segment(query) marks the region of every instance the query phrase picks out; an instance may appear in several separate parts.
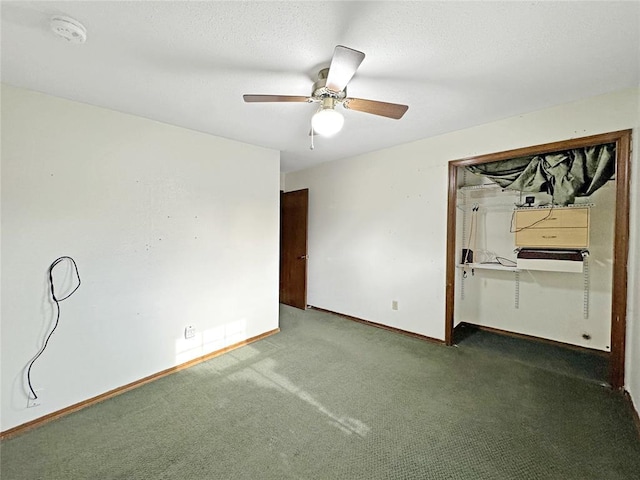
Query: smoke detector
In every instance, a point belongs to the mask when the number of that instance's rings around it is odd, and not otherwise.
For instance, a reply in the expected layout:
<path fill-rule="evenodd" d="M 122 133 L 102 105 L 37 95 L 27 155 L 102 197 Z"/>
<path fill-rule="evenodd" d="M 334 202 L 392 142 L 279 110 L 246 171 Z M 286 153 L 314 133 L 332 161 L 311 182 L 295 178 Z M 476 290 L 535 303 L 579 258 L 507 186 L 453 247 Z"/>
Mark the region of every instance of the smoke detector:
<path fill-rule="evenodd" d="M 55 16 L 51 18 L 50 26 L 53 32 L 57 35 L 72 43 L 79 43 L 77 44 L 85 43 L 86 39 L 86 28 L 78 21 L 72 18 L 64 16 Z"/>

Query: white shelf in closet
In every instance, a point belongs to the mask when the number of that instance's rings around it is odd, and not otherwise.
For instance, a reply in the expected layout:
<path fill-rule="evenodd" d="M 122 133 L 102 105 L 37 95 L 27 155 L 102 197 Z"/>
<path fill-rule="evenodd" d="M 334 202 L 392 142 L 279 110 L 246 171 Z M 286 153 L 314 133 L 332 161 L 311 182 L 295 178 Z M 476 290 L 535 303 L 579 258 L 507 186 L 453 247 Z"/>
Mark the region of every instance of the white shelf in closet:
<path fill-rule="evenodd" d="M 509 271 L 514 272 L 520 270 L 514 266 L 507 266 L 495 263 L 468 263 L 466 264 L 459 264 L 455 267 L 463 269 L 465 268 L 469 269 L 481 269 L 490 270 L 505 271 Z"/>

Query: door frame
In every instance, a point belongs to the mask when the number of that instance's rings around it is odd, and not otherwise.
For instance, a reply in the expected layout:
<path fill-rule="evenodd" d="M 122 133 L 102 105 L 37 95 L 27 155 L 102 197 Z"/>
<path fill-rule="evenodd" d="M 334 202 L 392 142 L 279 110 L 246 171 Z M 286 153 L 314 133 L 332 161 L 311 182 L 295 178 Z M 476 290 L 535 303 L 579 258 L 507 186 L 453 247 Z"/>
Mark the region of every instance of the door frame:
<path fill-rule="evenodd" d="M 611 349 L 609 357 L 609 382 L 612 388 L 618 390 L 624 387 L 627 297 L 627 266 L 629 243 L 630 173 L 631 165 L 631 143 L 632 129 L 618 131 L 527 147 L 485 155 L 481 155 L 450 161 L 448 165 L 448 186 L 446 268 L 445 344 L 453 345 L 456 268 L 456 209 L 458 182 L 458 168 L 468 166 L 557 151 L 609 143 L 616 143 L 615 199 L 615 216 L 612 275 L 611 334 Z"/>

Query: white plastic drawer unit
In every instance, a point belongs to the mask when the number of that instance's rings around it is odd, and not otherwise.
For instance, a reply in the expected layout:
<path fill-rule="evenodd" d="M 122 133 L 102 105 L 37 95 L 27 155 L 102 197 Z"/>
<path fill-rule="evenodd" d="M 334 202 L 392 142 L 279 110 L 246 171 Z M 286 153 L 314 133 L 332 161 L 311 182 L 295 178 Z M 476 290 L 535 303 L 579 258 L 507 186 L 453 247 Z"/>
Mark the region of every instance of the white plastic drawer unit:
<path fill-rule="evenodd" d="M 515 243 L 517 247 L 559 248 L 587 248 L 589 244 L 589 215 L 590 209 L 586 207 L 554 207 L 547 208 L 516 209 L 514 223 L 515 237 Z"/>

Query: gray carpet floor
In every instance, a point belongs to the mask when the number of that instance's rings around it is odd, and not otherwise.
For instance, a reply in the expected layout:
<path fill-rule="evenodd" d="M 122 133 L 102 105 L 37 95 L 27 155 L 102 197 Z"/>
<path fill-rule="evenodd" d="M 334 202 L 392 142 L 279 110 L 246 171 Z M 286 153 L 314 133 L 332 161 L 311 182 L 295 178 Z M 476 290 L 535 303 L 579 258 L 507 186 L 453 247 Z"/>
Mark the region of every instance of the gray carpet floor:
<path fill-rule="evenodd" d="M 528 364 L 543 369 L 569 376 L 577 377 L 604 385 L 608 385 L 608 360 L 606 356 L 596 351 L 581 350 L 573 349 L 554 344 L 483 330 L 473 325 L 462 324 L 455 328 L 454 340 L 457 345 L 464 348 L 477 348 L 508 357 L 514 361 Z"/>
<path fill-rule="evenodd" d="M 589 381 L 538 368 L 480 349 L 447 347 L 350 321 L 327 313 L 281 307 L 281 333 L 88 408 L 1 443 L 1 480 L 40 479 L 553 479 L 640 479 L 640 442 L 629 408 L 620 394 Z"/>

